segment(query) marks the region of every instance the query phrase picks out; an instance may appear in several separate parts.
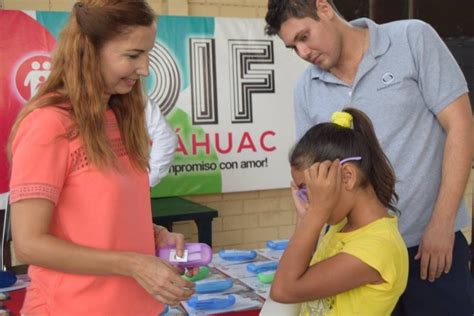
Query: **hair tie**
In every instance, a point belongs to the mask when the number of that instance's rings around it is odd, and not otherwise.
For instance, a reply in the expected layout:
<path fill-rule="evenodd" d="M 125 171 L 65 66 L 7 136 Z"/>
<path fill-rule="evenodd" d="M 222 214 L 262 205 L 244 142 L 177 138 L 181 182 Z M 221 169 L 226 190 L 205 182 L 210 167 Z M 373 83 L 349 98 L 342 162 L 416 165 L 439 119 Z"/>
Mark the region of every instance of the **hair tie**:
<path fill-rule="evenodd" d="M 353 118 L 351 114 L 346 112 L 334 112 L 331 117 L 331 122 L 338 125 L 342 127 L 348 128 L 352 128 L 352 124 Z"/>
<path fill-rule="evenodd" d="M 84 6 L 85 5 L 81 2 L 76 2 L 73 7 L 74 7 L 75 10 L 79 10 L 83 8 Z"/>

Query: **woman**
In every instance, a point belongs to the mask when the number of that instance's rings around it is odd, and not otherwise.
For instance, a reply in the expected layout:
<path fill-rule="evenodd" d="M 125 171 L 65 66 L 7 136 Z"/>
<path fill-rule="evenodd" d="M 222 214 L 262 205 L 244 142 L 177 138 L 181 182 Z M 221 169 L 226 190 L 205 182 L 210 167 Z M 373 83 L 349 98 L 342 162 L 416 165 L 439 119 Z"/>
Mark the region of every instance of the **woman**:
<path fill-rule="evenodd" d="M 52 63 L 51 74 L 35 96 L 20 113 L 12 130 L 9 146 L 12 168 L 10 188 L 12 209 L 12 230 L 16 254 L 20 261 L 30 264 L 29 272 L 32 282 L 27 292 L 22 315 L 156 315 L 163 310 L 163 304 L 176 304 L 193 294 L 193 284 L 182 279 L 178 270 L 154 256 L 156 247 L 175 243 L 179 254 L 184 249 L 183 235 L 169 233 L 164 227 L 152 228 L 148 176 L 149 139 L 145 127 L 144 102 L 140 77 L 148 75 L 148 53 L 153 47 L 156 31 L 154 13 L 144 0 L 84 0 L 75 4 L 68 22 L 60 36 Z"/>

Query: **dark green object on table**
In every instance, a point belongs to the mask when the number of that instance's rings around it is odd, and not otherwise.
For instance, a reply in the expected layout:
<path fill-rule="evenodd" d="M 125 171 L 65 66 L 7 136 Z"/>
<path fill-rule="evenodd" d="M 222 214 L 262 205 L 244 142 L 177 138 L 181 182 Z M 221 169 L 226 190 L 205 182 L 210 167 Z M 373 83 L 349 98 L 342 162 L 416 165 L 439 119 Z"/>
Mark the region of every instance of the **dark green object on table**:
<path fill-rule="evenodd" d="M 166 227 L 170 231 L 172 232 L 173 222 L 179 221 L 194 220 L 198 229 L 198 236 L 199 242 L 207 244 L 212 247 L 212 219 L 218 216 L 218 211 L 201 204 L 179 197 L 167 197 L 163 198 L 151 198 L 151 203 L 153 223 Z"/>

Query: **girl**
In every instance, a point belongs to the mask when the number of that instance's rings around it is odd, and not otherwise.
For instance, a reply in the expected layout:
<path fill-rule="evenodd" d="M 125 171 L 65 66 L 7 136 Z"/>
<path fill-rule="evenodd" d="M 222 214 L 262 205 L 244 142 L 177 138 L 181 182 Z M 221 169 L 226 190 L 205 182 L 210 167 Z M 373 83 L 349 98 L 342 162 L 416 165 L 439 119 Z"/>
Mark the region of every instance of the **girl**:
<path fill-rule="evenodd" d="M 190 297 L 193 292 L 193 284 L 182 279 L 176 269 L 155 256 L 156 247 L 175 243 L 179 254 L 183 252 L 184 238 L 179 234 L 172 234 L 162 227 L 152 227 L 148 175 L 149 139 L 145 128 L 144 105 L 140 77 L 148 75 L 148 54 L 154 45 L 156 30 L 154 13 L 144 0 L 83 0 L 75 4 L 68 22 L 61 34 L 53 57 L 51 73 L 36 95 L 19 114 L 11 134 L 10 151 L 12 170 L 10 186 L 12 211 L 11 218 L 15 251 L 20 261 L 30 264 L 29 273 L 31 280 L 22 310 L 22 315 L 158 315 L 163 309 L 163 303 L 175 304 Z"/>
<path fill-rule="evenodd" d="M 301 303 L 299 315 L 389 315 L 406 286 L 408 267 L 406 247 L 397 228 L 397 218 L 389 214 L 389 210 L 397 211 L 394 204 L 398 197 L 394 191 L 395 179 L 394 173 L 375 136 L 371 122 L 366 115 L 356 109 L 348 108 L 334 114 L 332 123 L 322 123 L 311 128 L 296 145 L 290 156 L 292 178 L 292 191 L 297 213 L 297 227 L 283 255 L 273 282 L 270 295 L 273 300 L 283 303 Z M 318 246 L 319 236 L 325 224 L 332 225 Z"/>

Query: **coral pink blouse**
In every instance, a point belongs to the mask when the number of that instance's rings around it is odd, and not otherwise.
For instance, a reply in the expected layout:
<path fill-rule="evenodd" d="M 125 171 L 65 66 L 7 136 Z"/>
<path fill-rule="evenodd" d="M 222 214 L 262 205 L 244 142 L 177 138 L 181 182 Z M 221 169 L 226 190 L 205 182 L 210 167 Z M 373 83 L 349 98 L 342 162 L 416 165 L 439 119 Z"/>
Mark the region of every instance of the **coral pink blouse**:
<path fill-rule="evenodd" d="M 30 198 L 41 198 L 51 200 L 55 205 L 51 222 L 51 234 L 61 239 L 83 246 L 99 249 L 153 254 L 155 249 L 152 224 L 148 177 L 147 173 L 136 169 L 130 162 L 122 141 L 114 113 L 109 109 L 105 115 L 107 137 L 119 161 L 120 170 L 111 168 L 100 170 L 89 163 L 80 139 L 72 121 L 66 110 L 56 107 L 45 107 L 32 112 L 23 120 L 13 141 L 13 150 L 12 173 L 10 185 L 11 203 Z M 132 278 L 120 276 L 79 275 L 60 272 L 32 265 L 28 270 L 32 281 L 27 291 L 22 313 L 26 315 L 157 315 L 164 306 L 151 296 Z"/>

